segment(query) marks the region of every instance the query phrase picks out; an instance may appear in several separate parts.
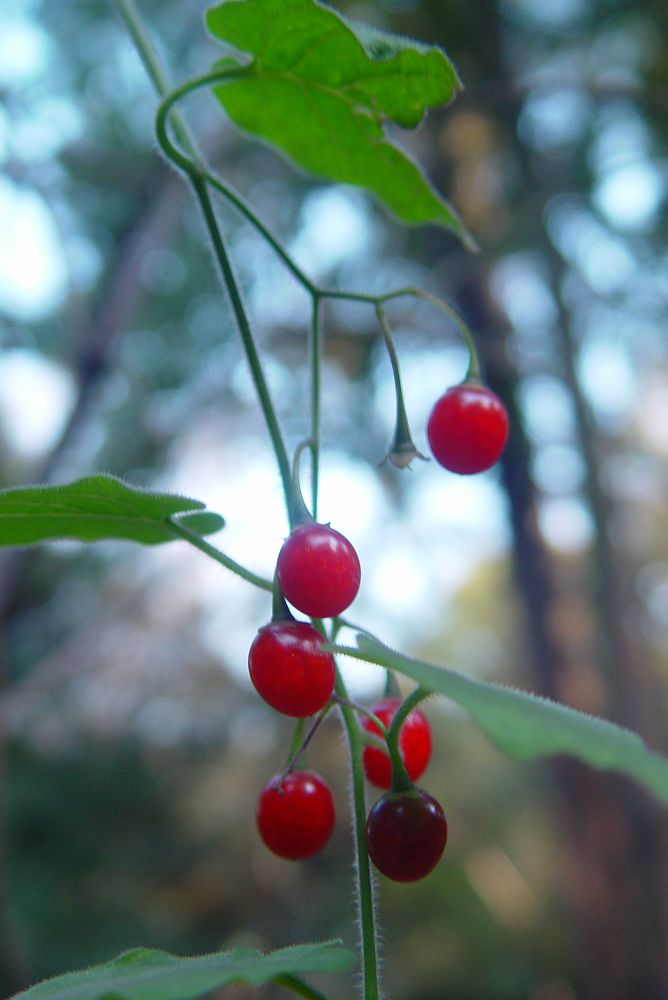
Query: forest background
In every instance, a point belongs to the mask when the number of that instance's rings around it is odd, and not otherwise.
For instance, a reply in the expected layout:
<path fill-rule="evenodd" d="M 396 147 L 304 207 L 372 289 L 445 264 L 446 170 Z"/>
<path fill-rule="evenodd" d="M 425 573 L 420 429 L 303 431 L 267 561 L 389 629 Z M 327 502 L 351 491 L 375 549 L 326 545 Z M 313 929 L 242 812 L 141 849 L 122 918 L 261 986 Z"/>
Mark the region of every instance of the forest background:
<path fill-rule="evenodd" d="M 476 676 L 529 688 L 634 728 L 657 750 L 667 752 L 668 626 L 666 246 L 668 27 L 661 2 L 381 0 L 335 5 L 360 20 L 445 47 L 466 87 L 451 108 L 430 114 L 417 134 L 402 138 L 455 206 L 483 249 L 474 256 L 441 230 L 400 227 L 360 192 L 309 179 L 223 122 L 211 98 L 193 98 L 185 111 L 212 160 L 284 239 L 305 269 L 319 280 L 375 292 L 418 284 L 456 303 L 477 336 L 488 382 L 512 412 L 513 434 L 499 469 L 471 482 L 418 462 L 409 473 L 382 465 L 395 420 L 391 372 L 370 311 L 340 302 L 326 312 L 322 514 L 355 542 L 366 572 L 354 615 L 391 645 Z M 336 725 L 326 725 L 308 760 L 335 786 L 343 817 L 327 853 L 299 867 L 269 857 L 253 831 L 256 793 L 283 759 L 291 732 L 259 703 L 246 675 L 246 648 L 268 614 L 267 599 L 181 544 L 145 551 L 126 545 L 62 544 L 3 554 L 0 569 L 0 995 L 44 976 L 105 959 L 137 943 L 185 954 L 244 944 L 265 948 L 341 935 L 350 945 L 352 906 L 345 753 Z M 153 139 L 154 94 L 112 5 L 6 0 L 0 12 L 0 486 L 73 479 L 97 470 L 202 499 L 226 516 L 225 548 L 268 576 L 286 530 L 278 483 L 248 375 L 194 208 L 181 180 L 159 159 Z M 457 1000 L 668 997 L 668 831 L 665 810 L 629 781 L 565 760 L 520 765 L 501 756 L 444 700 L 427 703 L 437 743 L 428 783 L 446 809 L 452 835 L 444 862 L 424 884 L 380 887 L 387 990 L 395 1000 L 442 998 L 443 983 Z M 230 213 L 224 223 L 262 341 L 282 423 L 293 444 L 302 436 L 300 355 L 309 315 L 302 294 L 242 221 Z M 432 400 L 465 373 L 465 350 L 443 317 L 413 303 L 391 307 L 417 447 Z M 141 3 L 177 83 L 217 57 L 195 2 Z M 381 673 L 355 665 L 345 674 L 360 699 L 379 693 Z"/>

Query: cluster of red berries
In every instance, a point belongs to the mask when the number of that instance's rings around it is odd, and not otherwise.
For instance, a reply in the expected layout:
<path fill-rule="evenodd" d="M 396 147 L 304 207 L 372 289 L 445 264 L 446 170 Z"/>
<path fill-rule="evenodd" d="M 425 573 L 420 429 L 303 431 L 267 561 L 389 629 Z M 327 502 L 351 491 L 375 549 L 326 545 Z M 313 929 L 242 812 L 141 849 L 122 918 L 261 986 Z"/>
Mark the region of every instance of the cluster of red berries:
<path fill-rule="evenodd" d="M 369 855 L 379 871 L 392 880 L 403 882 L 416 881 L 429 874 L 442 856 L 447 840 L 447 822 L 440 804 L 423 790 L 414 788 L 401 792 L 387 791 L 370 810 L 366 825 L 366 844 Z M 290 860 L 302 860 L 320 851 L 331 837 L 335 823 L 335 804 L 330 788 L 319 775 L 308 771 L 293 771 L 284 776 L 274 776 L 261 792 L 257 812 L 258 829 L 265 844 L 273 853 Z M 402 725 L 399 736 L 401 758 L 411 779 L 419 777 L 428 763 L 431 751 L 431 733 L 427 719 L 419 709 L 413 709 Z M 367 780 L 383 789 L 390 789 L 390 759 L 386 753 L 374 747 L 365 747 L 363 759 Z M 399 698 L 385 700 L 369 709 L 385 724 L 389 724 L 400 704 Z M 368 732 L 381 733 L 374 723 L 365 716 L 362 727 Z"/>
<path fill-rule="evenodd" d="M 413 881 L 425 877 L 440 859 L 447 841 L 447 823 L 442 808 L 435 799 L 411 783 L 424 772 L 431 754 L 431 732 L 425 715 L 414 707 L 402 722 L 397 744 L 409 782 L 400 780 L 401 790 L 394 790 L 391 757 L 379 747 L 367 745 L 363 752 L 363 764 L 368 781 L 387 791 L 372 808 L 366 823 L 366 843 L 369 856 L 381 872 L 395 881 Z M 278 712 L 302 719 L 323 709 L 334 693 L 335 667 L 333 656 L 324 648 L 325 638 L 312 624 L 295 620 L 287 609 L 258 631 L 249 653 L 249 671 L 253 685 L 264 700 Z M 315 619 L 337 617 L 351 604 L 359 589 L 361 573 L 358 555 L 349 540 L 329 526 L 311 521 L 296 526 L 281 547 L 275 574 L 281 595 L 297 610 Z M 436 402 L 427 425 L 427 437 L 436 460 L 447 469 L 464 475 L 482 471 L 494 464 L 503 449 L 508 431 L 508 418 L 502 403 L 490 390 L 472 381 L 452 388 Z M 292 860 L 305 859 L 321 850 L 331 836 L 335 822 L 335 806 L 331 790 L 324 780 L 313 772 L 289 769 L 271 779 L 261 793 L 257 811 L 257 827 L 266 846 L 278 856 Z M 376 703 L 360 723 L 369 737 L 383 736 L 371 715 L 387 729 L 402 702 L 397 698 Z"/>
<path fill-rule="evenodd" d="M 249 671 L 254 686 L 266 702 L 283 714 L 299 718 L 314 714 L 326 705 L 334 690 L 335 667 L 332 655 L 323 649 L 324 637 L 311 624 L 281 617 L 260 629 L 249 651 Z M 316 618 L 333 617 L 347 608 L 357 594 L 361 577 L 359 559 L 350 541 L 327 525 L 311 523 L 297 527 L 284 543 L 277 561 L 277 579 L 284 597 L 296 608 Z M 369 813 L 366 831 L 368 853 L 380 871 L 399 882 L 418 879 L 429 873 L 443 853 L 447 836 L 446 819 L 439 804 L 424 792 L 415 790 L 384 795 Z M 256 819 L 263 842 L 278 856 L 293 860 L 303 859 L 319 852 L 331 836 L 335 822 L 335 804 L 330 788 L 318 774 L 306 771 L 294 771 L 272 777 L 261 793 Z M 428 721 L 419 709 L 413 709 L 401 725 L 399 750 L 411 780 L 424 772 L 431 754 L 431 736 Z M 391 789 L 390 757 L 379 748 L 367 746 L 362 758 L 368 780 L 382 788 Z M 370 712 L 387 728 L 399 706 L 401 699 L 388 699 L 371 707 Z M 373 720 L 365 716 L 361 725 L 367 733 L 382 735 Z"/>

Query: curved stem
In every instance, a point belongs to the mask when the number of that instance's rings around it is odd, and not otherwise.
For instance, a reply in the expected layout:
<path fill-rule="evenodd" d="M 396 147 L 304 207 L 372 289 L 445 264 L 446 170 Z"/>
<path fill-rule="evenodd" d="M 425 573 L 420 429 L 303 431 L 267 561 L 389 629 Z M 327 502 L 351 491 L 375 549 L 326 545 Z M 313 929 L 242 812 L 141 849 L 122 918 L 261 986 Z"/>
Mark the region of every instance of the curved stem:
<path fill-rule="evenodd" d="M 391 721 L 387 735 L 387 741 L 392 767 L 392 790 L 397 792 L 404 791 L 409 791 L 414 788 L 414 784 L 407 771 L 399 750 L 399 736 L 401 727 L 409 712 L 422 700 L 428 696 L 429 692 L 419 687 L 400 705 Z"/>
<path fill-rule="evenodd" d="M 465 376 L 465 381 L 481 381 L 480 363 L 476 347 L 470 330 L 458 312 L 450 305 L 440 298 L 420 289 L 413 289 L 414 296 L 423 300 L 446 314 L 458 329 L 464 340 L 469 353 L 469 362 L 467 372 Z"/>
<path fill-rule="evenodd" d="M 309 438 L 300 442 L 295 451 L 292 466 L 292 490 L 289 511 L 290 526 L 291 530 L 299 526 L 314 523 L 314 517 L 308 509 L 304 500 L 300 480 L 300 470 L 301 458 L 304 450 L 309 449 L 312 454 L 313 440 Z"/>
<path fill-rule="evenodd" d="M 412 286 L 408 286 L 379 295 L 373 295 L 345 291 L 322 289 L 318 292 L 322 298 L 327 298 L 361 302 L 376 305 L 403 297 L 411 297 L 420 299 L 445 313 L 457 328 L 465 342 L 469 353 L 469 363 L 465 380 L 474 381 L 481 379 L 480 365 L 477 350 L 470 330 L 458 312 L 448 303 L 436 296 L 422 289 Z"/>
<path fill-rule="evenodd" d="M 366 803 L 362 758 L 363 742 L 362 733 L 353 709 L 349 704 L 346 688 L 340 673 L 337 668 L 335 690 L 340 699 L 338 703 L 347 737 L 351 767 L 354 841 L 358 890 L 357 896 L 358 900 L 362 954 L 364 1000 L 378 1000 L 379 991 L 373 894 L 370 864 L 365 841 Z"/>
<path fill-rule="evenodd" d="M 416 457 L 425 458 L 417 449 L 412 439 L 404 398 L 398 359 L 392 336 L 381 303 L 376 302 L 376 314 L 386 347 L 392 369 L 396 399 L 396 418 L 394 439 L 389 453 L 387 457 L 391 463 L 399 467 L 405 467 Z"/>
<path fill-rule="evenodd" d="M 392 370 L 396 396 L 397 409 L 396 423 L 398 436 L 400 428 L 406 438 L 410 439 L 410 432 L 406 410 L 397 354 L 387 321 L 381 303 L 376 303 L 376 313 L 388 354 Z"/>
<path fill-rule="evenodd" d="M 273 588 L 272 582 L 256 574 L 231 558 L 197 534 L 171 518 L 166 519 L 175 534 L 209 556 L 228 569 L 248 582 L 264 590 L 271 592 Z"/>
<path fill-rule="evenodd" d="M 237 70 L 231 69 L 215 71 L 187 82 L 167 95 L 159 106 L 156 115 L 156 134 L 157 140 L 165 156 L 189 174 L 194 171 L 230 202 L 247 219 L 266 241 L 300 284 L 316 299 L 319 293 L 317 287 L 287 252 L 280 242 L 263 223 L 244 199 L 195 158 L 186 157 L 172 142 L 169 136 L 167 125 L 169 119 L 179 139 L 188 151 L 192 150 L 192 143 L 186 133 L 186 143 L 182 137 L 183 128 L 177 129 L 177 123 L 181 124 L 181 120 L 174 107 L 179 100 L 198 89 L 246 75 L 247 71 L 245 67 L 241 67 Z"/>
<path fill-rule="evenodd" d="M 241 66 L 213 71 L 188 81 L 168 94 L 160 105 L 156 117 L 156 130 L 158 141 L 166 156 L 185 170 L 192 169 L 195 165 L 199 175 L 235 206 L 266 240 L 300 284 L 310 293 L 314 301 L 314 314 L 320 298 L 327 298 L 363 302 L 373 305 L 378 305 L 396 298 L 407 297 L 419 298 L 444 312 L 457 327 L 465 342 L 469 353 L 469 364 L 466 376 L 467 381 L 481 378 L 478 355 L 470 330 L 456 310 L 442 299 L 417 287 L 409 286 L 377 295 L 322 288 L 315 284 L 296 263 L 279 241 L 260 220 L 249 205 L 235 192 L 219 178 L 204 166 L 185 157 L 169 139 L 167 127 L 168 116 L 181 142 L 189 151 L 193 151 L 193 144 L 174 109 L 174 105 L 185 96 L 203 88 L 247 75 L 249 67 Z M 159 86 L 157 82 L 167 83 L 160 73 L 155 79 L 149 70 L 159 92 L 165 94 L 164 86 Z M 124 5 L 128 0 L 118 0 Z"/>
<path fill-rule="evenodd" d="M 430 692 L 422 687 L 418 686 L 402 703 L 393 717 L 388 732 L 388 740 L 397 740 L 399 731 L 404 721 L 412 709 L 420 702 L 428 697 Z"/>
<path fill-rule="evenodd" d="M 148 76 L 158 93 L 163 96 L 167 95 L 171 89 L 169 81 L 150 40 L 147 36 L 132 0 L 115 0 L 116 8 L 130 35 Z M 182 145 L 194 158 L 196 154 L 193 142 L 185 125 L 178 115 L 174 114 L 171 118 L 172 125 Z"/>

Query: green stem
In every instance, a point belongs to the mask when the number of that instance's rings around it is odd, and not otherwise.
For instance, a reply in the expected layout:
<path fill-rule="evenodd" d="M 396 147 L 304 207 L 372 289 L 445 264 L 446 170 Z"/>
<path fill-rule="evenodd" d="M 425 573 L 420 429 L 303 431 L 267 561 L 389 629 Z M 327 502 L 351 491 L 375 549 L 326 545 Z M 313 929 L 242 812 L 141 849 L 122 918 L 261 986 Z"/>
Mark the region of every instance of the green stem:
<path fill-rule="evenodd" d="M 404 439 L 410 440 L 411 436 L 405 404 L 398 359 L 392 336 L 381 303 L 376 303 L 376 313 L 391 365 L 396 394 L 397 412 L 396 416 L 397 438 L 401 432 Z"/>
<path fill-rule="evenodd" d="M 354 842 L 355 849 L 363 972 L 364 1000 L 378 1000 L 379 991 L 373 894 L 370 865 L 365 838 L 366 812 L 367 812 L 362 761 L 363 742 L 362 733 L 353 709 L 349 706 L 346 688 L 340 673 L 337 668 L 335 690 L 340 699 L 339 706 L 348 741 L 352 782 Z"/>
<path fill-rule="evenodd" d="M 372 295 L 341 290 L 319 288 L 293 260 L 276 237 L 265 226 L 246 202 L 217 176 L 198 163 L 197 168 L 200 175 L 239 210 L 265 239 L 297 280 L 313 296 L 315 312 L 319 298 L 328 298 L 364 302 L 375 306 L 400 297 L 413 297 L 422 299 L 445 313 L 457 327 L 465 342 L 469 353 L 469 363 L 466 380 L 479 380 L 481 376 L 478 355 L 470 330 L 456 310 L 446 302 L 434 295 L 419 288 L 409 286 L 378 295 Z M 172 144 L 168 136 L 167 123 L 168 116 L 180 141 L 189 151 L 193 151 L 193 145 L 183 124 L 173 106 L 184 97 L 199 89 L 246 75 L 249 71 L 247 66 L 213 71 L 190 80 L 166 95 L 166 80 L 160 70 L 154 75 L 150 67 L 150 62 L 144 62 L 159 92 L 165 97 L 156 115 L 156 131 L 160 145 L 167 157 L 185 169 L 190 161 Z M 130 0 L 117 0 L 125 6 Z"/>
<path fill-rule="evenodd" d="M 164 101 L 159 108 L 156 126 L 158 140 L 166 155 L 187 175 L 202 210 L 227 292 L 229 296 L 277 460 L 286 502 L 289 506 L 290 488 L 289 461 L 250 326 L 232 267 L 225 248 L 208 192 L 205 172 L 198 162 L 188 130 L 175 111 L 170 118 L 182 144 L 193 155 L 192 159 L 181 152 L 169 140 L 167 122 L 174 100 L 189 90 L 182 87 Z M 154 86 L 163 97 L 168 90 L 168 80 L 142 24 L 132 0 L 117 0 L 119 11 L 128 28 Z M 207 74 L 208 83 L 222 79 L 222 73 Z M 246 71 L 241 66 L 235 76 Z"/>
<path fill-rule="evenodd" d="M 311 450 L 313 441 L 309 438 L 300 442 L 295 450 L 293 458 L 291 477 L 292 489 L 290 506 L 289 510 L 291 530 L 299 526 L 314 523 L 314 518 L 305 503 L 301 487 L 300 470 L 302 454 L 307 449 Z"/>
<path fill-rule="evenodd" d="M 282 592 L 278 578 L 277 572 L 275 571 L 272 586 L 272 622 L 294 622 L 295 618 L 289 608 Z"/>
<path fill-rule="evenodd" d="M 337 705 L 344 706 L 353 710 L 356 714 L 360 714 L 368 718 L 383 735 L 383 741 L 377 741 L 384 750 L 387 737 L 388 729 L 384 724 L 372 711 L 361 705 L 348 699 L 335 694 L 332 699 Z M 363 736 L 365 740 L 368 734 L 364 732 Z"/>
<path fill-rule="evenodd" d="M 299 759 L 305 751 L 313 738 L 319 727 L 326 717 L 332 707 L 333 702 L 329 701 L 320 711 L 312 721 L 306 734 L 302 738 L 304 719 L 299 720 L 294 732 L 288 762 L 282 774 L 283 779 L 293 771 Z"/>
<path fill-rule="evenodd" d="M 165 96 L 156 114 L 156 134 L 159 145 L 166 156 L 184 170 L 189 172 L 189 167 L 196 165 L 198 174 L 229 201 L 253 226 L 267 242 L 300 284 L 316 299 L 319 293 L 317 287 L 289 255 L 280 242 L 263 223 L 244 199 L 201 163 L 194 164 L 170 141 L 167 125 L 169 119 L 179 139 L 188 150 L 192 150 L 192 143 L 189 139 L 184 143 L 182 137 L 182 121 L 174 106 L 185 96 L 201 88 L 246 75 L 247 70 L 244 66 L 237 70 L 231 69 L 220 71 L 215 71 L 188 81 Z M 163 96 L 167 92 L 159 91 Z M 177 122 L 180 127 L 177 131 Z"/>
<path fill-rule="evenodd" d="M 429 692 L 419 687 L 401 704 L 393 717 L 387 735 L 387 743 L 392 766 L 392 792 L 412 791 L 414 785 L 406 770 L 399 748 L 399 736 L 401 727 L 409 712 L 422 700 L 428 696 Z"/>
<path fill-rule="evenodd" d="M 392 370 L 395 389 L 396 403 L 396 417 L 394 438 L 388 457 L 392 464 L 402 467 L 409 464 L 415 457 L 424 458 L 418 450 L 413 442 L 406 410 L 401 379 L 398 358 L 392 337 L 381 302 L 376 302 L 376 313 L 388 354 Z"/>
<path fill-rule="evenodd" d="M 288 769 L 292 769 L 291 765 L 297 754 L 302 744 L 305 719 L 299 717 L 296 721 L 288 757 L 288 759 L 284 773 L 288 773 Z"/>
<path fill-rule="evenodd" d="M 228 293 L 258 396 L 277 461 L 285 498 L 286 506 L 290 507 L 291 485 L 290 466 L 287 453 L 251 329 L 232 266 L 222 239 L 208 191 L 206 180 L 193 174 L 189 174 L 191 183 L 203 213 L 204 217 L 224 283 Z"/>
<path fill-rule="evenodd" d="M 322 342 L 320 326 L 320 296 L 314 293 L 312 306 L 310 342 L 310 363 L 311 379 L 310 383 L 311 413 L 311 502 L 313 518 L 317 520 L 319 484 L 320 419 L 321 411 L 321 364 Z"/>
<path fill-rule="evenodd" d="M 467 325 L 457 311 L 449 304 L 436 296 L 420 289 L 413 289 L 413 294 L 446 314 L 457 328 L 465 341 L 469 354 L 469 362 L 467 372 L 465 376 L 465 381 L 481 381 L 481 374 L 479 358 L 472 335 Z"/>
<path fill-rule="evenodd" d="M 469 355 L 469 362 L 465 380 L 470 381 L 481 381 L 480 365 L 477 350 L 470 330 L 458 312 L 448 303 L 436 296 L 417 287 L 409 286 L 379 295 L 373 295 L 335 290 L 319 290 L 321 298 L 327 298 L 361 302 L 376 305 L 403 297 L 411 297 L 423 300 L 446 314 L 457 328 L 465 342 Z"/>
<path fill-rule="evenodd" d="M 180 524 L 172 518 L 167 518 L 168 523 L 175 534 L 248 582 L 264 590 L 272 592 L 273 587 L 272 582 L 254 573 L 228 556 L 194 532 Z"/>
<path fill-rule="evenodd" d="M 405 719 L 414 707 L 429 696 L 430 692 L 422 687 L 417 687 L 402 703 L 393 717 L 388 732 L 388 739 L 392 740 L 396 740 L 400 729 Z"/>
<path fill-rule="evenodd" d="M 129 33 L 146 71 L 157 92 L 162 96 L 167 95 L 171 89 L 169 81 L 150 40 L 145 31 L 142 23 L 134 4 L 133 0 L 115 0 L 115 6 Z M 178 115 L 173 114 L 170 120 L 182 146 L 196 159 L 194 144 L 185 125 Z"/>

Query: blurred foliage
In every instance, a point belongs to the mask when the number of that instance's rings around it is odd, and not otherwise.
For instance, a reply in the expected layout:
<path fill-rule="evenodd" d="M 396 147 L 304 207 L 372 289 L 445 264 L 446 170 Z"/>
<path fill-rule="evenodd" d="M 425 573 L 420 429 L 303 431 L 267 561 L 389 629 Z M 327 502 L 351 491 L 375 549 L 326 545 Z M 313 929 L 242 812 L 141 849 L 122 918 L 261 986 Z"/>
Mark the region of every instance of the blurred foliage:
<path fill-rule="evenodd" d="M 356 192 L 331 191 L 225 125 L 208 97 L 190 98 L 185 110 L 209 156 L 319 279 L 367 290 L 420 283 L 459 303 L 478 332 L 489 376 L 514 410 L 515 430 L 503 471 L 504 507 L 491 487 L 476 500 L 454 481 L 438 493 L 429 466 L 403 476 L 374 466 L 388 449 L 389 370 L 370 314 L 342 304 L 326 311 L 325 455 L 351 454 L 354 474 L 379 496 L 372 529 L 377 579 L 386 576 L 385 550 L 412 547 L 427 582 L 420 610 L 409 621 L 410 580 L 401 576 L 385 620 L 417 655 L 500 681 L 527 686 L 636 727 L 655 748 L 666 750 L 668 552 L 666 546 L 666 130 L 668 23 L 657 0 L 485 1 L 381 0 L 335 4 L 352 17 L 445 47 L 467 88 L 451 108 L 431 115 L 414 137 L 402 136 L 484 247 L 476 259 L 435 229 L 403 229 Z M 336 936 L 355 942 L 345 754 L 333 722 L 314 745 L 308 761 L 333 783 L 342 818 L 328 852 L 298 867 L 266 855 L 254 834 L 255 791 L 282 765 L 291 726 L 267 713 L 245 684 L 241 650 L 269 612 L 264 597 L 176 552 L 146 557 L 128 545 L 87 548 L 64 545 L 5 558 L 0 571 L 3 633 L 0 727 L 7 741 L 0 772 L 0 992 L 139 944 L 184 954 L 240 944 L 266 948 Z M 174 478 L 199 471 L 190 493 L 228 514 L 209 490 L 239 480 L 270 454 L 236 338 L 195 213 L 178 178 L 157 157 L 151 131 L 155 97 L 110 4 L 5 0 L 0 16 L 3 47 L 27 32 L 41 55 L 32 71 L 1 72 L 0 147 L 4 184 L 37 197 L 52 222 L 64 277 L 49 302 L 0 294 L 0 482 L 3 486 L 108 471 L 145 487 L 181 488 Z M 661 960 L 667 894 L 665 821 L 625 827 L 650 809 L 627 790 L 553 765 L 520 765 L 492 751 L 450 705 L 430 702 L 437 751 L 424 782 L 446 807 L 451 834 L 446 863 L 419 886 L 379 885 L 388 993 L 395 1000 L 519 1000 L 658 999 L 637 971 Z M 303 338 L 307 316 L 301 294 L 233 212 L 223 220 L 256 325 L 290 445 L 304 434 Z M 460 378 L 461 349 L 438 316 L 397 305 L 393 315 L 411 413 L 424 414 L 445 373 Z M 201 4 L 144 0 L 139 4 L 178 81 L 209 66 L 219 53 L 202 31 Z M 17 351 L 53 362 L 69 387 L 70 405 L 55 410 L 41 444 L 20 448 L 16 435 L 36 407 L 34 394 L 6 415 Z M 479 503 L 486 512 L 475 528 L 457 521 L 454 508 Z M 270 502 L 277 485 L 267 476 L 252 487 Z M 607 953 L 592 945 L 597 929 Z"/>

